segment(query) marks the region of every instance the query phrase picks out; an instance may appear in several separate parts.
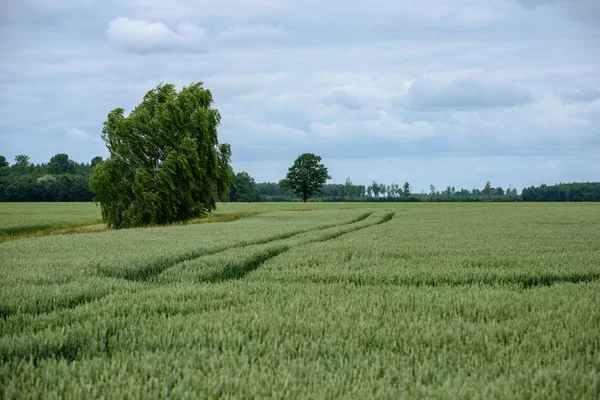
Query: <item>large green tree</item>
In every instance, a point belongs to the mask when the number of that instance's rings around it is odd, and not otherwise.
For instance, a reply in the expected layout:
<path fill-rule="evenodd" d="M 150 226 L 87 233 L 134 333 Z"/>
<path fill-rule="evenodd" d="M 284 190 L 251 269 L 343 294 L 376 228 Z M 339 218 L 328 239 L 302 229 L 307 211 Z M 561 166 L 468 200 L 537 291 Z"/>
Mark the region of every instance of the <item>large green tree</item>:
<path fill-rule="evenodd" d="M 290 189 L 305 202 L 315 194 L 320 191 L 324 183 L 331 178 L 328 173 L 327 169 L 321 162 L 321 157 L 311 153 L 305 153 L 300 155 L 289 169 L 286 178 L 281 181 L 281 186 L 285 189 Z"/>
<path fill-rule="evenodd" d="M 147 93 L 141 103 L 126 117 L 123 108 L 117 108 L 110 112 L 105 122 L 102 135 L 110 154 L 106 161 L 96 164 L 90 178 L 90 185 L 95 194 L 95 201 L 100 203 L 103 217 L 109 226 L 117 228 L 155 224 L 164 224 L 204 215 L 216 208 L 216 197 L 224 199 L 230 184 L 230 148 L 228 144 L 220 144 L 217 137 L 217 128 L 222 117 L 214 107 L 211 92 L 203 87 L 202 83 L 194 83 L 178 92 L 172 84 L 162 84 Z"/>

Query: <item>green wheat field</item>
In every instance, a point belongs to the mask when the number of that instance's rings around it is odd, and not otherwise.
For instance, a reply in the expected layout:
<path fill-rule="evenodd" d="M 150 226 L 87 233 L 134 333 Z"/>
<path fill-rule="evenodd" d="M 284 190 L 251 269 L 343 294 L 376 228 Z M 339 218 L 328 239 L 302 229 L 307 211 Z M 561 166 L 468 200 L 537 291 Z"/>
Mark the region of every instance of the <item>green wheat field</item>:
<path fill-rule="evenodd" d="M 399 398 L 600 399 L 600 204 L 453 204 L 291 203 L 221 204 L 215 216 L 235 216 L 211 222 L 123 230 L 67 231 L 63 229 L 101 223 L 99 209 L 92 204 L 0 204 L 0 398 L 129 398 Z"/>

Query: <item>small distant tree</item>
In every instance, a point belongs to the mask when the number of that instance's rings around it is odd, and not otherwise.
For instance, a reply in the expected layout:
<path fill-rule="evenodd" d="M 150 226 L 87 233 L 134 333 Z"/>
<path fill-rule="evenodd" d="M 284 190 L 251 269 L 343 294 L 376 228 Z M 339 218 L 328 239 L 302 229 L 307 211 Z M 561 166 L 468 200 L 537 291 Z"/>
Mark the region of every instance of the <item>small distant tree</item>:
<path fill-rule="evenodd" d="M 101 156 L 97 156 L 93 158 L 92 157 L 91 163 L 91 167 L 94 167 L 99 164 L 103 162 L 103 158 Z"/>
<path fill-rule="evenodd" d="M 345 182 L 344 188 L 346 197 L 352 197 L 357 195 L 357 187 L 353 185 L 353 183 L 350 178 L 351 177 L 348 177 Z"/>
<path fill-rule="evenodd" d="M 403 195 L 407 197 L 410 196 L 411 189 L 410 186 L 409 182 L 405 182 L 403 186 Z"/>
<path fill-rule="evenodd" d="M 38 186 L 41 195 L 44 200 L 49 201 L 54 200 L 53 196 L 57 180 L 56 176 L 50 175 L 46 175 L 37 179 L 36 182 Z"/>
<path fill-rule="evenodd" d="M 391 183 L 391 185 L 387 186 L 387 189 L 388 197 L 394 197 L 398 195 L 400 191 L 399 189 L 399 185 L 395 183 Z"/>
<path fill-rule="evenodd" d="M 374 192 L 375 197 L 379 197 L 379 195 L 381 191 L 381 186 L 378 182 L 374 180 L 371 186 L 373 194 Z"/>
<path fill-rule="evenodd" d="M 9 164 L 6 159 L 5 157 L 0 155 L 0 168 L 7 167 L 9 166 Z"/>
<path fill-rule="evenodd" d="M 48 165 L 49 171 L 53 174 L 57 174 L 74 173 L 75 169 L 75 165 L 69 158 L 67 154 L 62 153 L 58 154 L 51 158 L 50 162 Z"/>
<path fill-rule="evenodd" d="M 364 185 L 358 185 L 354 187 L 356 187 L 357 194 L 360 198 L 361 197 L 365 196 L 366 192 L 366 189 Z"/>
<path fill-rule="evenodd" d="M 436 194 L 436 187 L 433 185 L 431 183 L 429 187 L 430 191 L 430 195 L 432 195 L 432 196 Z"/>
<path fill-rule="evenodd" d="M 281 181 L 282 188 L 291 190 L 305 202 L 316 194 L 320 192 L 323 185 L 327 180 L 331 178 L 326 167 L 321 162 L 321 157 L 311 153 L 305 153 L 300 155 L 289 169 L 285 179 Z"/>
<path fill-rule="evenodd" d="M 233 202 L 261 202 L 261 196 L 254 179 L 247 172 L 243 171 L 236 174 L 231 185 L 229 196 L 229 200 Z"/>
<path fill-rule="evenodd" d="M 491 195 L 491 185 L 490 181 L 487 181 L 483 190 L 483 192 L 486 197 Z"/>
<path fill-rule="evenodd" d="M 12 166 L 15 166 L 19 168 L 24 168 L 29 166 L 30 164 L 30 160 L 29 156 L 22 154 L 15 156 L 15 164 Z"/>

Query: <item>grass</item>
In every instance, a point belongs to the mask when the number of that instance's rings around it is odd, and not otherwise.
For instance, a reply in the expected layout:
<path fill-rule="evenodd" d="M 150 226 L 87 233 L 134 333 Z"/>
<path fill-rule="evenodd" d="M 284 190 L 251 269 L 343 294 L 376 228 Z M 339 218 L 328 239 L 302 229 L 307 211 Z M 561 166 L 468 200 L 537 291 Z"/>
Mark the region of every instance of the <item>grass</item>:
<path fill-rule="evenodd" d="M 62 231 L 66 233 L 73 229 L 101 224 L 101 210 L 92 203 L 0 203 L 0 242 L 16 238 L 36 236 Z"/>
<path fill-rule="evenodd" d="M 60 203 L 0 203 L 0 242 L 41 236 L 99 232 L 109 230 L 102 222 L 99 208 L 92 203 Z M 229 212 L 216 212 L 208 217 L 194 219 L 172 225 L 178 225 L 204 223 L 227 222 L 256 215 L 263 211 L 253 210 L 243 210 L 237 211 L 233 210 Z"/>
<path fill-rule="evenodd" d="M 54 202 L 50 203 L 0 203 L 0 242 L 40 236 L 68 234 L 73 233 L 98 232 L 106 230 L 102 223 L 100 209 L 93 203 L 65 203 Z M 386 203 L 355 203 L 287 202 L 289 203 L 219 203 L 217 210 L 207 217 L 194 219 L 172 225 L 180 225 L 200 223 L 225 222 L 247 217 L 265 212 L 280 211 L 303 211 L 326 210 L 355 209 L 378 209 L 401 208 L 403 206 Z M 454 207 L 458 208 L 473 207 L 474 205 L 459 203 L 433 203 L 429 204 L 409 204 L 410 208 L 423 208 L 430 209 Z M 498 206 L 490 203 L 476 205 L 481 207 Z M 537 207 L 545 207 L 542 203 Z"/>
<path fill-rule="evenodd" d="M 0 294 L 0 398 L 90 398 L 186 398 L 243 397 L 310 398 L 596 398 L 600 397 L 600 210 L 599 204 L 367 204 L 293 203 L 288 212 L 279 204 L 222 204 L 213 223 L 24 238 L 0 243 L 2 290 Z"/>

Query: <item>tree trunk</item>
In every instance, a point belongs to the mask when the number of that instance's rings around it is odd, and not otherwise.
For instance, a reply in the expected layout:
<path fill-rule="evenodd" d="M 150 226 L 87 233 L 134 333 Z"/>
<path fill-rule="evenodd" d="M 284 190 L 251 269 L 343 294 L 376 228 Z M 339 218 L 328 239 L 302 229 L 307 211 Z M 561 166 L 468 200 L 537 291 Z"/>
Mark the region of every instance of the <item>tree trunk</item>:
<path fill-rule="evenodd" d="M 304 193 L 303 196 L 303 202 L 305 203 L 307 202 L 307 198 L 308 198 L 306 193 Z"/>

